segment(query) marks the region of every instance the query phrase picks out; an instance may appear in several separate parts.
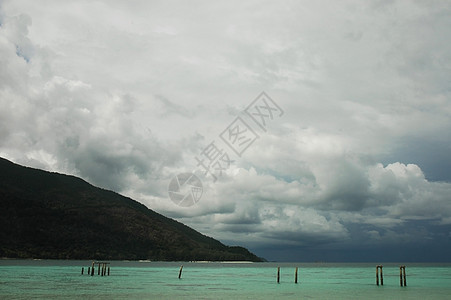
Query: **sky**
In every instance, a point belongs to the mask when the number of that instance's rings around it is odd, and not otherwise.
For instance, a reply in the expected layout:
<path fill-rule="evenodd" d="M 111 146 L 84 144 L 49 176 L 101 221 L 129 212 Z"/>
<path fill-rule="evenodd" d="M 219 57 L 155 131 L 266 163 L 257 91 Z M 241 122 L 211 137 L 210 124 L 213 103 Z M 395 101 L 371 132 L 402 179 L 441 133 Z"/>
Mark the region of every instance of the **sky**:
<path fill-rule="evenodd" d="M 451 126 L 451 1 L 129 1 L 44 1 L 0 0 L 0 156 L 22 165 L 79 176 L 94 185 L 121 193 L 166 216 L 173 218 L 229 245 L 241 245 L 270 261 L 451 261 Z M 195 174 L 202 185 L 202 194 L 192 206 L 177 205 L 170 198 L 171 181 L 182 173 Z"/>

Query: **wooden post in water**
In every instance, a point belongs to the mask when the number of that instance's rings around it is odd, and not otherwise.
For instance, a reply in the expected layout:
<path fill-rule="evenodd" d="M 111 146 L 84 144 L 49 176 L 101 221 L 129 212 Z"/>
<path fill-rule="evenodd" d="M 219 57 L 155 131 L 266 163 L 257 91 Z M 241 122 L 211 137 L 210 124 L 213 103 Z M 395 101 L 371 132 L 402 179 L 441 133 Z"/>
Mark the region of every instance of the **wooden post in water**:
<path fill-rule="evenodd" d="M 296 267 L 295 272 L 295 282 L 297 285 L 298 281 L 298 267 Z"/>
<path fill-rule="evenodd" d="M 400 266 L 400 284 L 401 288 L 402 286 L 406 286 L 406 275 L 405 266 Z"/>
<path fill-rule="evenodd" d="M 181 279 L 182 272 L 183 266 L 183 264 L 180 268 L 178 278 Z"/>
<path fill-rule="evenodd" d="M 402 273 L 403 273 L 402 270 L 402 266 L 400 266 L 400 286 L 402 287 L 403 286 Z"/>
<path fill-rule="evenodd" d="M 81 274 L 82 276 L 84 273 L 84 267 L 82 267 Z"/>
<path fill-rule="evenodd" d="M 277 283 L 280 283 L 280 267 L 278 267 L 277 270 Z"/>
<path fill-rule="evenodd" d="M 405 268 L 407 267 L 403 266 L 403 282 L 405 287 L 406 285 L 406 272 Z"/>
<path fill-rule="evenodd" d="M 405 266 L 403 267 L 404 277 L 404 286 L 408 285 L 406 283 L 406 273 Z"/>
<path fill-rule="evenodd" d="M 383 272 L 382 270 L 383 266 L 381 265 L 377 265 L 376 268 L 376 285 L 379 286 L 379 268 L 380 270 L 380 282 L 382 286 L 383 284 Z"/>
<path fill-rule="evenodd" d="M 376 268 L 376 285 L 379 286 L 379 265 L 377 265 Z"/>
<path fill-rule="evenodd" d="M 88 267 L 88 275 L 93 276 L 96 270 L 95 268 L 96 264 L 98 268 L 97 270 L 97 274 L 100 276 L 105 276 L 110 275 L 110 271 L 109 262 L 103 262 L 97 261 L 99 262 L 93 261 L 91 267 Z M 84 272 L 84 266 L 82 269 L 82 275 Z"/>

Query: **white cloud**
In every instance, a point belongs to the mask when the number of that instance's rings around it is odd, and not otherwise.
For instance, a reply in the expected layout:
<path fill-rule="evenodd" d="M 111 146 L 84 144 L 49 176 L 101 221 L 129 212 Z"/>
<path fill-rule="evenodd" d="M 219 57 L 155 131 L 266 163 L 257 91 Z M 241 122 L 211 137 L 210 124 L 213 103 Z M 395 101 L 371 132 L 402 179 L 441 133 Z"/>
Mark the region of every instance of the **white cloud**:
<path fill-rule="evenodd" d="M 17 162 L 36 167 L 78 175 L 95 184 L 122 192 L 158 211 L 177 218 L 208 234 L 225 240 L 260 243 L 317 244 L 356 239 L 395 240 L 397 236 L 412 236 L 405 227 L 422 220 L 449 225 L 451 173 L 436 166 L 445 166 L 451 144 L 451 105 L 448 79 L 450 74 L 450 4 L 445 2 L 335 2 L 287 1 L 282 3 L 253 1 L 218 3 L 200 1 L 195 5 L 179 1 L 121 2 L 3 1 L 0 8 L 0 154 Z M 168 198 L 166 191 L 169 180 L 179 172 L 193 170 L 196 166 L 195 156 L 224 130 L 233 120 L 263 89 L 286 111 L 282 118 L 274 120 L 266 133 L 259 131 L 260 137 L 216 183 L 203 177 L 204 193 L 200 203 L 190 208 L 177 207 Z M 434 158 L 421 142 L 431 140 L 440 157 Z M 433 182 L 425 174 L 432 173 L 443 177 L 443 182 Z M 417 161 L 409 154 L 413 144 L 415 148 Z M 423 162 L 430 162 L 431 167 L 425 172 Z"/>

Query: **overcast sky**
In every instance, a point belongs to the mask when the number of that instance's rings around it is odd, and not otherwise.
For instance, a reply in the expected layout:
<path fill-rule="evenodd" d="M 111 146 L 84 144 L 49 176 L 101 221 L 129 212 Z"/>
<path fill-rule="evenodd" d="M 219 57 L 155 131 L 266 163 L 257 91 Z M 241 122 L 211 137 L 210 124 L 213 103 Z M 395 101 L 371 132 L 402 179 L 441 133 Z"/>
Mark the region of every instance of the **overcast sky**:
<path fill-rule="evenodd" d="M 0 1 L 0 156 L 24 165 L 79 176 L 93 184 L 128 196 L 167 216 L 174 218 L 229 245 L 239 244 L 270 260 L 325 261 L 390 261 L 450 261 L 451 233 L 451 1 L 50 1 Z M 216 181 L 209 174 L 201 177 L 203 193 L 199 202 L 190 207 L 178 206 L 169 199 L 168 184 L 175 175 L 196 169 L 199 158 L 212 141 L 233 160 Z M 239 156 L 227 147 L 223 139 L 238 116 L 257 137 Z M 272 99 L 271 106 L 280 108 L 263 130 L 243 111 L 264 91 Z"/>

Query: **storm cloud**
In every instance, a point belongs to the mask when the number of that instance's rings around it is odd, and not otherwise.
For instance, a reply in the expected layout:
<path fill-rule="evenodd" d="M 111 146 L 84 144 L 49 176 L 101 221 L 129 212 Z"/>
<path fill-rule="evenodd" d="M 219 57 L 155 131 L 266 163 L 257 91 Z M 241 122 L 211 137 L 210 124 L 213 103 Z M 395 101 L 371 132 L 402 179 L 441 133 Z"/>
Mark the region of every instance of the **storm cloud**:
<path fill-rule="evenodd" d="M 450 94 L 451 63 L 451 3 L 444 1 L 280 1 L 234 1 L 228 2 L 186 1 L 79 1 L 72 3 L 57 1 L 19 1 L 0 1 L 0 156 L 25 165 L 79 176 L 94 184 L 129 196 L 162 213 L 229 244 L 240 244 L 271 260 L 402 260 L 396 249 L 403 246 L 412 250 L 405 258 L 412 260 L 449 260 L 446 254 L 451 248 L 451 102 Z M 238 115 L 243 117 L 259 136 L 241 157 L 229 151 L 233 161 L 216 182 L 208 174 L 202 177 L 203 196 L 193 207 L 179 207 L 170 200 L 167 191 L 169 181 L 180 172 L 190 172 L 198 167 L 196 158 L 213 140 L 220 144 L 220 135 Z M 264 90 L 284 111 L 283 115 L 273 119 L 265 132 L 241 113 Z"/>

